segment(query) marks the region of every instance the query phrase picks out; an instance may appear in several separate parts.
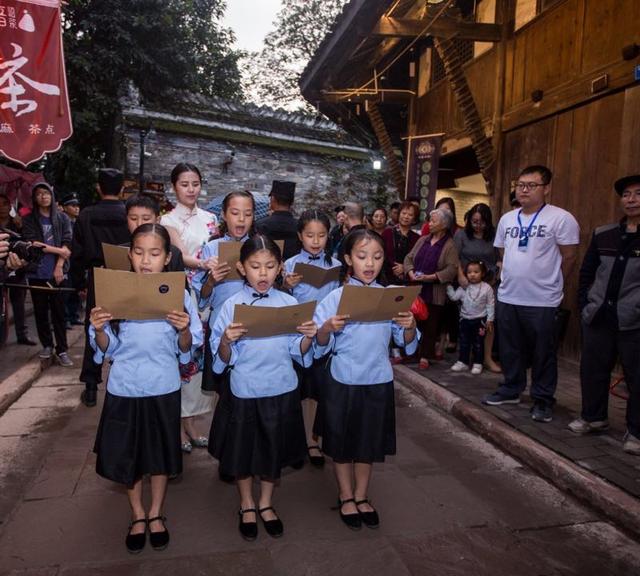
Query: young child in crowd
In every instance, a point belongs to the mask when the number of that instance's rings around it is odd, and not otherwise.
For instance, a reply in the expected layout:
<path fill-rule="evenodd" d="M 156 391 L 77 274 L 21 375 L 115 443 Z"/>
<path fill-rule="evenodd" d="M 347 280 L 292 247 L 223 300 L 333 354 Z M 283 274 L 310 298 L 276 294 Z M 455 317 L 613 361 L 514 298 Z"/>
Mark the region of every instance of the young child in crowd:
<path fill-rule="evenodd" d="M 386 455 L 395 454 L 396 447 L 393 372 L 388 353 L 391 336 L 398 347 L 406 347 L 407 355 L 416 352 L 419 335 L 413 315 L 407 310 L 391 321 L 375 322 L 349 322 L 347 316 L 336 315 L 343 288 L 338 288 L 325 297 L 316 309 L 314 319 L 318 327 L 316 356 L 328 350 L 332 354 L 330 367 L 326 374 L 319 407 L 317 431 L 323 436 L 323 452 L 333 459 L 339 494 L 339 507 L 341 519 L 350 529 L 361 529 L 362 523 L 371 528 L 379 526 L 379 517 L 368 498 L 369 486 L 373 462 L 383 462 Z M 385 247 L 381 237 L 374 232 L 359 228 L 349 233 L 344 240 L 344 256 L 350 285 L 382 289 L 376 280 L 383 268 Z"/>
<path fill-rule="evenodd" d="M 492 332 L 495 313 L 495 302 L 493 288 L 483 280 L 487 272 L 485 264 L 479 261 L 469 261 L 465 268 L 466 286 L 461 286 L 455 289 L 451 286 L 447 286 L 447 295 L 451 301 L 462 301 L 460 316 L 459 345 L 459 360 L 452 365 L 451 370 L 455 372 L 461 372 L 469 369 L 470 357 L 472 353 L 472 363 L 471 374 L 478 375 L 482 373 L 484 357 L 484 340 L 486 332 Z"/>
<path fill-rule="evenodd" d="M 219 237 L 209 241 L 203 248 L 201 257 L 205 262 L 204 269 L 197 271 L 192 279 L 192 285 L 201 311 L 210 306 L 210 311 L 205 346 L 202 386 L 203 390 L 220 392 L 220 380 L 212 371 L 213 358 L 209 345 L 209 334 L 224 302 L 232 295 L 242 289 L 243 283 L 241 279 L 227 279 L 231 269 L 227 262 L 220 262 L 218 256 L 220 242 L 244 242 L 254 230 L 254 220 L 255 202 L 252 194 L 246 190 L 228 193 L 223 200 L 221 214 L 223 220 L 219 226 Z M 184 453 L 190 453 L 192 447 L 208 447 L 208 438 L 189 435 L 183 438 L 182 446 Z"/>
<path fill-rule="evenodd" d="M 304 366 L 310 366 L 312 361 L 312 341 L 317 331 L 315 323 L 310 320 L 297 327 L 299 334 L 279 335 L 261 338 L 249 337 L 243 325 L 233 322 L 235 304 L 258 306 L 279 307 L 298 303 L 292 296 L 273 287 L 282 267 L 280 247 L 266 236 L 254 235 L 242 245 L 238 269 L 245 279 L 242 289 L 224 302 L 215 322 L 211 336 L 211 349 L 215 354 L 214 371 L 220 374 L 225 372 L 229 382 L 224 385 L 214 414 L 208 451 L 219 461 L 220 473 L 235 477 L 240 499 L 239 530 L 244 539 L 253 540 L 257 537 L 257 517 L 258 513 L 268 534 L 275 538 L 283 535 L 283 525 L 272 505 L 273 492 L 282 468 L 302 460 L 306 452 L 304 427 L 297 378 L 292 359 Z M 257 512 L 252 489 L 255 476 L 261 481 Z"/>
<path fill-rule="evenodd" d="M 97 455 L 96 470 L 99 475 L 126 486 L 132 517 L 125 542 L 128 552 L 139 553 L 145 545 L 147 528 L 151 547 L 160 550 L 166 548 L 170 540 L 162 512 L 168 477 L 182 472 L 182 461 L 179 447 L 180 431 L 180 385 L 179 362 L 186 363 L 191 359 L 192 350 L 203 343 L 202 325 L 189 295 L 185 290 L 184 310 L 172 311 L 165 320 L 123 321 L 111 324 L 112 316 L 97 306 L 90 313 L 90 343 L 95 352 L 95 361 L 101 363 L 107 355 L 112 361 L 103 408 L 94 448 Z M 145 274 L 164 272 L 170 260 L 170 237 L 164 226 L 148 223 L 139 227 L 133 232 L 129 254 L 134 273 Z M 144 506 L 142 481 L 145 475 L 150 475 L 151 501 L 148 513 Z"/>
<path fill-rule="evenodd" d="M 321 287 L 317 288 L 305 282 L 303 276 L 294 272 L 296 264 L 302 263 L 326 269 L 342 266 L 340 262 L 331 256 L 327 250 L 330 225 L 329 218 L 323 213 L 316 210 L 307 210 L 300 217 L 298 223 L 298 235 L 303 247 L 299 254 L 287 260 L 284 265 L 285 273 L 283 286 L 290 291 L 299 303 L 305 303 L 311 301 L 319 302 L 339 285 L 337 280 L 328 283 Z M 317 405 L 321 392 L 324 372 L 323 368 L 324 362 L 318 357 L 310 368 L 299 370 L 301 396 L 303 400 L 303 410 L 309 458 L 311 463 L 317 467 L 321 467 L 326 463 L 318 443 L 320 438 L 313 434 L 313 425 L 316 417 Z"/>

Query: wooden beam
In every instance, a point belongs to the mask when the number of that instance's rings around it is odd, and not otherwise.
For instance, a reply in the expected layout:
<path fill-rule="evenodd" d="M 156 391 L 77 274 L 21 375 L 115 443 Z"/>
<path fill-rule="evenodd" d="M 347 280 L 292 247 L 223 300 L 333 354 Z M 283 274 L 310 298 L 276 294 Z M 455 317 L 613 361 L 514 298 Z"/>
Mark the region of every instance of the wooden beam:
<path fill-rule="evenodd" d="M 415 95 L 412 91 L 406 90 L 401 90 L 383 89 L 378 91 L 368 90 L 355 91 L 355 90 L 350 90 L 323 91 L 321 97 L 324 102 L 361 103 L 366 101 L 375 102 L 403 103 L 408 104 Z"/>
<path fill-rule="evenodd" d="M 455 37 L 468 40 L 488 42 L 499 42 L 501 38 L 501 27 L 496 24 L 467 22 L 448 17 L 441 17 L 432 24 L 427 34 L 435 37 L 450 38 Z M 427 20 L 392 18 L 382 16 L 371 35 L 386 37 L 414 38 L 419 36 L 424 31 L 428 24 Z"/>

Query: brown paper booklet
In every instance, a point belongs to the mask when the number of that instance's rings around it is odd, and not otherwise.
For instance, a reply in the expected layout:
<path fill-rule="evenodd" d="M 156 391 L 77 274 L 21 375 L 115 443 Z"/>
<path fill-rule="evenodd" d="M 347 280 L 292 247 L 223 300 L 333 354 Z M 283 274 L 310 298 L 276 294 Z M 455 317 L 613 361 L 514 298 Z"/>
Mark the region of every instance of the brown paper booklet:
<path fill-rule="evenodd" d="M 236 304 L 234 308 L 234 317 L 233 322 L 243 324 L 248 330 L 247 336 L 259 338 L 271 336 L 297 333 L 296 327 L 312 319 L 316 305 L 316 301 L 311 301 L 306 303 L 280 307 L 253 306 L 241 304 Z"/>
<path fill-rule="evenodd" d="M 224 281 L 242 279 L 242 277 L 237 268 L 237 263 L 240 258 L 240 252 L 243 242 L 233 241 L 218 242 L 218 260 L 220 263 L 225 262 L 230 266 L 230 270 Z M 284 241 L 276 241 L 282 252 L 284 245 Z"/>
<path fill-rule="evenodd" d="M 397 317 L 399 312 L 408 312 L 414 300 L 420 292 L 421 286 L 392 286 L 384 288 L 373 288 L 362 286 L 344 285 L 337 313 L 339 315 L 348 314 L 351 318 L 347 321 L 368 322 L 387 321 Z"/>
<path fill-rule="evenodd" d="M 325 285 L 333 281 L 339 281 L 341 268 L 340 266 L 325 269 L 317 266 L 298 262 L 294 268 L 294 273 L 302 275 L 302 282 L 310 285 L 316 288 L 320 288 Z"/>
<path fill-rule="evenodd" d="M 168 313 L 174 310 L 180 311 L 184 310 L 185 277 L 183 272 L 171 272 L 152 274 L 140 274 L 131 272 L 101 268 L 94 268 L 94 280 L 96 304 L 113 315 L 114 319 L 137 320 L 164 319 Z"/>
<path fill-rule="evenodd" d="M 114 270 L 131 271 L 131 262 L 129 258 L 129 247 L 114 245 L 106 243 L 102 243 L 102 247 L 104 258 L 106 268 Z"/>

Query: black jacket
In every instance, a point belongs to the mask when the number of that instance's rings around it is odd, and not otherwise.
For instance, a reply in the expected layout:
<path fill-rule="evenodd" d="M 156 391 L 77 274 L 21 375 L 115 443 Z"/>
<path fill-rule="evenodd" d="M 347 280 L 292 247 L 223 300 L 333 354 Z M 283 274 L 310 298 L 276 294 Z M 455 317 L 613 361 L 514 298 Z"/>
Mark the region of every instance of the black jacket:
<path fill-rule="evenodd" d="M 290 211 L 274 211 L 271 215 L 258 221 L 256 225 L 258 232 L 267 236 L 273 240 L 284 240 L 283 262 L 299 253 L 302 247 L 297 234 L 297 220 Z"/>

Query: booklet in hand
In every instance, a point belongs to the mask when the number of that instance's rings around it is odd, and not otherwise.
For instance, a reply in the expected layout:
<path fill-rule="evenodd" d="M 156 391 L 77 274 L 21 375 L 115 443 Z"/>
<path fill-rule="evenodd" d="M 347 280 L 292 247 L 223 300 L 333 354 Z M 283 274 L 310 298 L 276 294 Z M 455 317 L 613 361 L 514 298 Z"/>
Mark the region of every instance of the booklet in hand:
<path fill-rule="evenodd" d="M 350 317 L 348 321 L 365 322 L 374 322 L 391 320 L 401 312 L 409 312 L 413 302 L 421 290 L 421 286 L 391 286 L 384 288 L 375 288 L 362 286 L 344 285 L 338 309 L 337 314 L 342 315 L 348 314 Z"/>
<path fill-rule="evenodd" d="M 237 263 L 240 258 L 240 252 L 243 242 L 235 241 L 218 242 L 218 262 L 222 263 L 225 262 L 231 267 L 229 272 L 223 281 L 242 279 L 242 277 L 237 268 Z M 284 248 L 284 241 L 278 239 L 276 242 L 282 252 Z"/>
<path fill-rule="evenodd" d="M 100 307 L 112 314 L 114 319 L 137 320 L 164 319 L 168 313 L 175 310 L 180 311 L 184 310 L 185 276 L 183 272 L 168 272 L 152 274 L 145 274 L 100 268 L 94 268 L 94 279 L 96 306 Z"/>
<path fill-rule="evenodd" d="M 102 243 L 102 247 L 104 258 L 106 268 L 114 270 L 131 271 L 131 262 L 129 258 L 129 247 L 114 245 L 106 243 Z"/>
<path fill-rule="evenodd" d="M 297 333 L 297 327 L 306 322 L 312 320 L 316 305 L 316 301 L 311 301 L 306 303 L 280 307 L 255 306 L 240 304 L 235 304 L 233 322 L 242 324 L 248 329 L 247 336 L 256 338 Z"/>
<path fill-rule="evenodd" d="M 320 288 L 325 285 L 333 281 L 339 281 L 341 268 L 340 266 L 325 269 L 317 266 L 298 262 L 295 266 L 293 272 L 302 275 L 302 282 L 310 285 L 316 288 Z"/>

